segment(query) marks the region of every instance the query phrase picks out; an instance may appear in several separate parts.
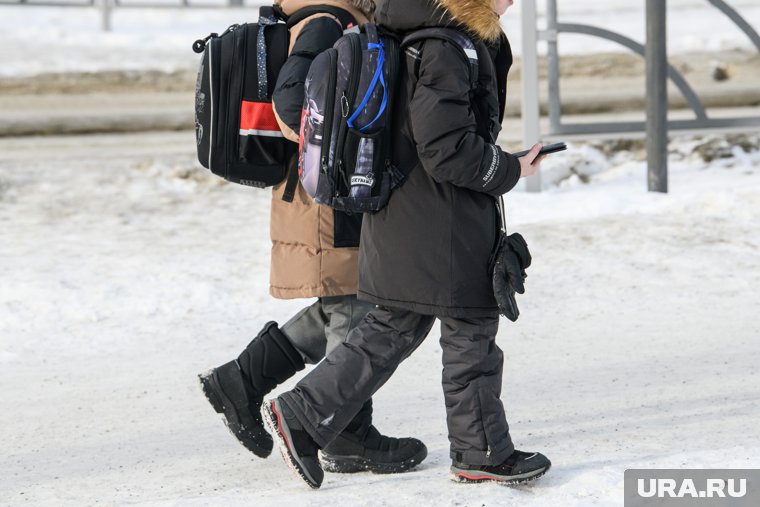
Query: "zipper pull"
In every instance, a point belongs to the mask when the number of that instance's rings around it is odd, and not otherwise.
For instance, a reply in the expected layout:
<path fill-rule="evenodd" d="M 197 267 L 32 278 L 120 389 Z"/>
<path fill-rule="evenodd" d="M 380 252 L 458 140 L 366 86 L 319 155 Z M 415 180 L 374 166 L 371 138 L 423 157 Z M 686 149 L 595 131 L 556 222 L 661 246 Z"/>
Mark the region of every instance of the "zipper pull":
<path fill-rule="evenodd" d="M 212 38 L 218 37 L 218 33 L 212 33 L 206 37 L 202 39 L 196 40 L 193 44 L 192 48 L 194 52 L 198 54 L 202 53 L 205 49 L 207 42 Z"/>
<path fill-rule="evenodd" d="M 347 118 L 349 114 L 349 109 L 350 107 L 345 91 L 342 93 L 341 100 L 341 108 L 342 116 L 343 118 Z"/>
<path fill-rule="evenodd" d="M 326 174 L 328 169 L 327 157 L 325 156 L 323 156 L 321 160 L 321 166 L 322 172 Z"/>
<path fill-rule="evenodd" d="M 491 452 L 490 446 L 487 447 L 486 457 L 489 458 L 490 458 Z"/>

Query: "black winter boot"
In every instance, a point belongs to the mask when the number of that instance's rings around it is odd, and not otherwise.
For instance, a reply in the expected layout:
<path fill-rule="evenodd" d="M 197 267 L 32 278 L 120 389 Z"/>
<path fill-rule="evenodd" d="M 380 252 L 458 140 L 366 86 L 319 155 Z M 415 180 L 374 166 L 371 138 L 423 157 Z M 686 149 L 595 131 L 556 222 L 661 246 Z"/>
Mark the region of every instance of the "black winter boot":
<path fill-rule="evenodd" d="M 272 438 L 265 429 L 260 412 L 263 397 L 279 384 L 304 368 L 304 361 L 287 338 L 279 329 L 276 322 L 269 322 L 240 355 L 238 359 L 199 375 L 200 383 L 204 393 L 216 412 L 224 415 L 225 423 L 233 435 L 248 449 L 256 455 L 264 458 L 270 456 L 273 446 Z"/>
<path fill-rule="evenodd" d="M 277 399 L 266 402 L 263 409 L 266 421 L 278 443 L 283 458 L 288 466 L 313 489 L 317 489 L 321 486 L 324 476 L 318 457 L 319 447 L 311 437 L 285 403 Z"/>
<path fill-rule="evenodd" d="M 515 450 L 504 462 L 498 465 L 470 465 L 454 462 L 451 467 L 452 479 L 457 482 L 474 483 L 491 481 L 506 484 L 518 484 L 534 480 L 545 474 L 551 468 L 551 462 L 543 455 L 539 453 L 531 453 Z"/>
<path fill-rule="evenodd" d="M 352 473 L 366 471 L 377 473 L 400 473 L 413 468 L 424 460 L 427 455 L 426 446 L 420 440 L 412 438 L 396 438 L 384 436 L 371 424 L 372 406 L 371 398 L 365 404 L 346 429 L 332 442 L 321 451 L 321 462 L 325 471 L 337 473 Z"/>

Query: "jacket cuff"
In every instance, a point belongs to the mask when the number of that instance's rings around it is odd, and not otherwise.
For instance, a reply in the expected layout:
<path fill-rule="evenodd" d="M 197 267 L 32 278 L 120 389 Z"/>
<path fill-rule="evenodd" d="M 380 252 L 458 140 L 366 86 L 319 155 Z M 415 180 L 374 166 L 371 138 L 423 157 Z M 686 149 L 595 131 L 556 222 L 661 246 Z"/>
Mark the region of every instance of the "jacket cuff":
<path fill-rule="evenodd" d="M 495 196 L 499 196 L 508 192 L 514 188 L 520 179 L 521 171 L 520 163 L 518 158 L 499 149 L 500 153 L 499 176 L 501 176 L 499 183 L 494 187 L 488 190 L 488 193 Z"/>

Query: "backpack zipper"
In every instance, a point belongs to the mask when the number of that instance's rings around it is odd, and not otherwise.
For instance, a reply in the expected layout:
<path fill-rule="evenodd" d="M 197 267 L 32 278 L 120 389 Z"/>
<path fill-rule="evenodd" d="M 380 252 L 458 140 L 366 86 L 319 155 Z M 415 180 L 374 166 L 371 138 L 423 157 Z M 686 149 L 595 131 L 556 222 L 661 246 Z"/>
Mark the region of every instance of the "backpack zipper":
<path fill-rule="evenodd" d="M 327 100 L 326 109 L 324 115 L 324 124 L 321 151 L 321 167 L 322 173 L 327 174 L 329 167 L 329 149 L 332 137 L 333 122 L 335 98 L 333 94 L 332 100 Z M 337 78 L 337 50 L 331 48 L 325 51 L 329 59 L 329 63 L 330 73 L 327 92 L 330 93 L 335 90 Z"/>
<path fill-rule="evenodd" d="M 214 87 L 212 71 L 213 65 L 213 51 L 215 46 L 212 42 L 216 39 L 212 38 L 207 41 L 208 47 L 208 53 L 209 57 L 208 62 L 208 72 L 210 96 L 210 102 L 211 106 L 210 119 L 209 145 L 208 156 L 208 166 L 211 170 L 213 144 L 214 146 L 214 124 L 217 122 L 214 114 Z"/>
<path fill-rule="evenodd" d="M 359 34 L 351 33 L 347 35 L 351 46 L 353 61 L 352 70 L 347 90 L 344 90 L 341 99 L 341 122 L 337 140 L 336 147 L 340 148 L 344 148 L 348 127 L 347 122 L 348 118 L 352 113 L 351 109 L 355 103 L 358 92 L 360 72 L 362 61 L 362 55 L 361 38 Z M 333 175 L 334 179 L 333 182 L 336 197 L 340 195 L 338 187 L 340 177 L 348 188 L 348 180 L 345 167 L 343 149 L 340 154 L 336 153 L 338 169 Z M 350 94 L 346 97 L 346 91 Z"/>
<path fill-rule="evenodd" d="M 238 50 L 237 43 L 237 38 L 236 29 L 232 25 L 223 35 L 230 33 L 232 37 L 232 54 L 231 61 L 237 61 L 237 54 Z M 225 159 L 224 162 L 225 179 L 229 179 L 229 174 L 230 150 L 223 150 Z M 229 112 L 229 99 L 232 95 L 231 94 L 232 79 L 230 78 L 227 84 L 227 109 Z M 229 139 L 229 132 L 230 122 L 228 118 L 224 125 L 224 129 L 225 139 Z"/>
<path fill-rule="evenodd" d="M 238 142 L 233 144 L 233 160 L 240 161 L 240 138 L 241 107 L 237 107 L 237 121 L 233 126 L 237 135 Z M 242 57 L 240 61 L 247 62 L 247 42 L 248 30 L 243 29 L 241 35 L 242 40 L 241 44 L 242 48 Z M 243 67 L 240 78 L 239 89 L 239 96 L 242 100 L 244 96 L 244 91 L 246 68 Z M 258 30 L 264 30 L 264 27 L 260 25 Z"/>

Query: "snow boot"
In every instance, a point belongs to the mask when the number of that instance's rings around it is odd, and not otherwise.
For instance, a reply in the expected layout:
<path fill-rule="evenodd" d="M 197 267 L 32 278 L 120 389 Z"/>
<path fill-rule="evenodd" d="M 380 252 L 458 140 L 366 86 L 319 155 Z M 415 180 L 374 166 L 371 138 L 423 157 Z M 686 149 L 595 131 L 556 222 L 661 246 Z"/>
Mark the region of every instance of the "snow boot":
<path fill-rule="evenodd" d="M 324 476 L 318 457 L 319 447 L 306 431 L 287 405 L 275 399 L 266 403 L 263 410 L 265 419 L 277 442 L 284 460 L 293 471 L 313 489 L 317 489 L 321 486 Z"/>
<path fill-rule="evenodd" d="M 276 322 L 269 322 L 241 354 L 238 358 L 208 372 L 199 375 L 200 383 L 206 397 L 216 412 L 224 415 L 225 423 L 233 435 L 249 450 L 259 457 L 265 458 L 270 455 L 273 447 L 273 440 L 264 427 L 260 411 L 263 397 L 278 385 L 305 367 L 302 357 L 278 327 Z"/>
<path fill-rule="evenodd" d="M 404 472 L 413 468 L 424 460 L 427 455 L 427 449 L 423 442 L 414 438 L 395 438 L 382 435 L 371 423 L 372 407 L 371 398 L 365 404 L 346 429 L 332 442 L 322 449 L 321 456 L 321 462 L 325 471 L 336 473 L 353 473 L 367 471 L 375 473 L 397 473 Z"/>
<path fill-rule="evenodd" d="M 531 453 L 515 450 L 504 462 L 498 465 L 470 465 L 454 462 L 451 467 L 452 479 L 456 482 L 468 483 L 495 482 L 506 484 L 519 484 L 534 480 L 545 474 L 551 468 L 551 462 L 543 455 L 539 453 Z"/>

